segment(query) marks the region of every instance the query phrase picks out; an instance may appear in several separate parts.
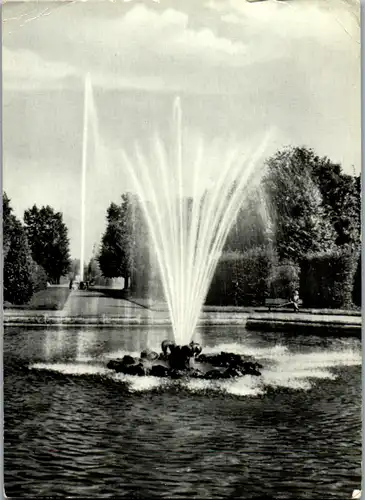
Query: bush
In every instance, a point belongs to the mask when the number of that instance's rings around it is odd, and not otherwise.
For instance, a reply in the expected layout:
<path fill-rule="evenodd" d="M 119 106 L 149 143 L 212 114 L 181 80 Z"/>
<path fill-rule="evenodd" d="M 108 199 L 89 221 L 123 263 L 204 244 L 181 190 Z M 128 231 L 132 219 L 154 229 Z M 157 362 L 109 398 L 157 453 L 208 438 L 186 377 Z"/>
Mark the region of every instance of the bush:
<path fill-rule="evenodd" d="M 300 295 L 303 300 L 303 305 L 307 307 L 330 308 L 350 308 L 352 305 L 352 295 L 355 271 L 358 258 L 358 253 L 346 249 L 344 250 L 337 250 L 325 253 L 311 254 L 302 259 L 300 265 Z"/>
<path fill-rule="evenodd" d="M 43 267 L 38 264 L 34 262 L 33 262 L 32 266 L 32 270 L 31 279 L 33 284 L 33 288 L 34 292 L 39 292 L 37 291 L 43 290 L 47 288 L 47 282 L 48 280 L 47 275 Z"/>
<path fill-rule="evenodd" d="M 23 304 L 28 302 L 32 296 L 33 292 L 32 273 L 32 260 L 25 232 L 20 222 L 16 220 L 14 220 L 11 228 L 6 256 L 4 260 L 4 301 L 14 304 Z"/>
<path fill-rule="evenodd" d="M 299 289 L 299 278 L 300 270 L 299 266 L 291 262 L 283 262 L 273 267 L 272 272 L 269 278 L 269 293 L 271 298 L 289 298 L 293 295 L 294 291 Z"/>
<path fill-rule="evenodd" d="M 274 260 L 274 256 L 272 252 L 264 248 L 255 248 L 242 253 L 229 253 L 223 254 L 217 266 L 206 300 L 206 304 L 211 305 L 224 305 L 247 306 L 262 304 L 268 295 L 268 278 L 270 274 Z"/>

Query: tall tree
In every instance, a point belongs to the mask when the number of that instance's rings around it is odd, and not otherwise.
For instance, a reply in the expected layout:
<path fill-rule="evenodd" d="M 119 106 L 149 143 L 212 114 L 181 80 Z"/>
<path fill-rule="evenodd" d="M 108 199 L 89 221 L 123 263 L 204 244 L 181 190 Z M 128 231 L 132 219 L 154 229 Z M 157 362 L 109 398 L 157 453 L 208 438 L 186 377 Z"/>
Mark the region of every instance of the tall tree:
<path fill-rule="evenodd" d="M 129 282 L 133 269 L 134 252 L 135 242 L 133 235 L 134 231 L 134 201 L 131 195 L 128 193 L 122 195 L 122 202 L 120 206 L 112 202 L 107 211 L 107 227 L 102 239 L 101 249 L 98 258 L 99 263 L 103 276 L 108 278 L 123 277 L 125 281 L 125 289 L 129 288 Z"/>
<path fill-rule="evenodd" d="M 10 205 L 10 201 L 5 192 L 3 195 L 3 235 L 4 277 L 4 300 L 16 304 L 23 304 L 29 301 L 33 293 L 34 289 L 32 274 L 33 272 L 33 263 L 30 250 L 27 239 L 26 233 L 20 221 L 12 213 L 12 209 Z"/>
<path fill-rule="evenodd" d="M 360 176 L 353 176 L 342 173 L 341 165 L 333 162 L 326 157 L 319 157 L 312 149 L 303 147 L 296 147 L 294 148 L 289 148 L 287 152 L 291 159 L 291 163 L 296 163 L 303 170 L 308 172 L 319 189 L 322 197 L 322 204 L 324 211 L 335 231 L 335 242 L 337 246 L 348 245 L 356 247 L 360 244 L 361 222 L 361 187 Z"/>
<path fill-rule="evenodd" d="M 334 245 L 335 237 L 335 232 L 324 206 L 321 191 L 312 176 L 312 169 L 304 167 L 297 148 L 287 148 L 275 154 L 267 161 L 268 171 L 264 182 L 274 223 L 276 248 L 281 259 L 288 258 L 295 261 L 310 251 L 315 252 L 329 250 Z"/>
<path fill-rule="evenodd" d="M 35 205 L 30 209 L 25 211 L 24 216 L 24 220 L 28 238 L 31 248 L 33 259 L 44 268 L 50 280 L 54 283 L 59 283 L 61 277 L 69 270 L 70 262 L 68 231 L 66 226 L 63 221 L 62 213 L 56 212 L 49 205 L 40 209 Z"/>

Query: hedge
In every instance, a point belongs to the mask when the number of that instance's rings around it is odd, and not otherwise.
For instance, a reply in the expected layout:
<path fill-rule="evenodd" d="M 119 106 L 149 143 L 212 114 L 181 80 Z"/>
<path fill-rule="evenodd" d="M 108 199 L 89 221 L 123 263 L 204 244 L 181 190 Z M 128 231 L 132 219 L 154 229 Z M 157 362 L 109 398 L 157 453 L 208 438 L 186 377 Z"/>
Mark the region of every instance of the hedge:
<path fill-rule="evenodd" d="M 299 265 L 293 263 L 289 261 L 290 262 L 282 262 L 277 264 L 273 266 L 271 273 L 269 277 L 269 290 L 270 298 L 286 298 L 290 299 L 294 292 L 294 291 L 299 289 L 299 278 L 300 270 Z"/>
<path fill-rule="evenodd" d="M 236 252 L 223 254 L 217 266 L 206 300 L 206 305 L 227 305 L 244 306 L 261 305 L 269 294 L 269 282 L 268 277 L 270 276 L 274 260 L 272 251 L 262 248 L 255 248 L 242 253 Z"/>
<path fill-rule="evenodd" d="M 300 261 L 300 296 L 303 300 L 304 307 L 332 308 L 350 308 L 352 305 L 352 295 L 355 272 L 358 259 L 358 253 L 350 250 L 336 250 L 329 252 L 308 255 Z"/>

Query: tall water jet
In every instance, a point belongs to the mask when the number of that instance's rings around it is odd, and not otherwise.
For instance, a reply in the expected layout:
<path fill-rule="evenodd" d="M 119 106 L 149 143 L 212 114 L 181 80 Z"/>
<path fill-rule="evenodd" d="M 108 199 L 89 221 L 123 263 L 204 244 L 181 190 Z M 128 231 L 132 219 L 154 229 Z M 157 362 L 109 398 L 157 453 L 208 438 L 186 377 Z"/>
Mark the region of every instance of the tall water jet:
<path fill-rule="evenodd" d="M 80 281 L 84 281 L 84 272 L 85 250 L 85 220 L 86 198 L 86 179 L 87 157 L 88 135 L 88 119 L 89 97 L 91 87 L 90 76 L 88 73 L 85 78 L 84 89 L 84 99 L 83 122 L 82 157 L 81 180 L 81 192 L 80 221 L 80 236 L 81 240 L 80 245 Z"/>
<path fill-rule="evenodd" d="M 84 281 L 85 253 L 85 239 L 86 217 L 86 186 L 88 167 L 92 163 L 88 154 L 89 142 L 89 127 L 91 128 L 92 136 L 92 142 L 94 149 L 94 162 L 96 159 L 96 163 L 103 163 L 100 157 L 99 159 L 101 148 L 100 137 L 98 127 L 98 123 L 97 114 L 94 101 L 92 83 L 90 74 L 88 72 L 85 77 L 84 84 L 83 128 L 82 149 L 81 179 L 80 208 L 80 281 Z"/>
<path fill-rule="evenodd" d="M 124 150 L 121 154 L 132 179 L 147 222 L 156 255 L 162 282 L 171 320 L 175 341 L 179 344 L 187 344 L 192 338 L 219 258 L 229 231 L 242 204 L 242 190 L 260 179 L 255 168 L 265 149 L 269 138 L 269 134 L 249 158 L 245 167 L 239 147 L 222 147 L 210 155 L 205 153 L 202 141 L 197 144 L 194 166 L 190 178 L 192 182 L 192 194 L 188 199 L 183 179 L 184 168 L 191 167 L 186 160 L 185 136 L 183 132 L 181 103 L 180 98 L 175 98 L 173 106 L 173 129 L 174 133 L 172 162 L 163 143 L 157 136 L 153 140 L 150 162 L 137 143 L 134 157 L 130 157 Z M 208 188 L 202 189 L 202 181 L 206 180 L 201 167 L 214 164 L 219 168 L 214 183 Z M 215 148 L 211 144 L 210 151 Z"/>

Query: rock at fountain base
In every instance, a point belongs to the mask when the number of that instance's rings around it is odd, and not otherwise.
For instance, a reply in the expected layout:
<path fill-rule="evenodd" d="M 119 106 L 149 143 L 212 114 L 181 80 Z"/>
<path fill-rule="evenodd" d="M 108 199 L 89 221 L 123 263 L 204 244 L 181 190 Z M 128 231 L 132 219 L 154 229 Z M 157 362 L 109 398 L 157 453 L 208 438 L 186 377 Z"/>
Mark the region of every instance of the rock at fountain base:
<path fill-rule="evenodd" d="M 192 351 L 191 357 L 187 356 L 188 350 L 188 345 L 182 348 L 176 345 L 176 349 L 170 355 L 164 354 L 160 354 L 150 351 L 142 351 L 140 358 L 134 358 L 127 355 L 120 359 L 108 361 L 107 368 L 128 375 L 146 376 L 147 375 L 164 378 L 179 379 L 188 378 L 212 380 L 236 378 L 246 375 L 257 376 L 261 375 L 259 369 L 263 366 L 256 362 L 251 358 L 232 353 L 222 352 L 218 354 L 205 355 L 200 353 L 195 357 Z M 194 358 L 195 362 L 191 367 L 190 363 L 190 358 Z"/>

